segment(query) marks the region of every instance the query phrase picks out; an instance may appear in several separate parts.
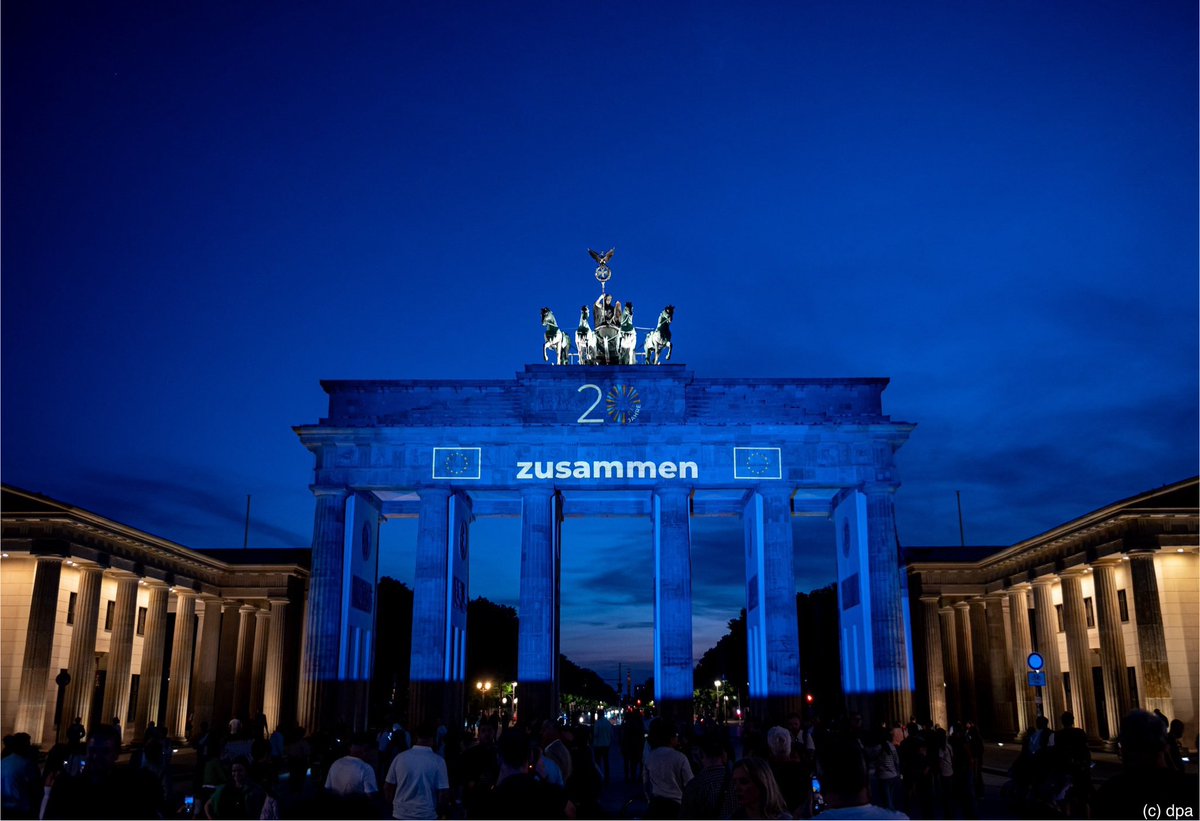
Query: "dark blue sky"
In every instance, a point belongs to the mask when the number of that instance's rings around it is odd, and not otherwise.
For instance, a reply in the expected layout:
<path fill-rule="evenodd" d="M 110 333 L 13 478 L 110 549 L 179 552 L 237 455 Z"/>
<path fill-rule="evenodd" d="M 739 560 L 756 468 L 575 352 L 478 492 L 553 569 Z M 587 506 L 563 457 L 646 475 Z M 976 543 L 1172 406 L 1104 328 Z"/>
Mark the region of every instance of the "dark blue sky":
<path fill-rule="evenodd" d="M 2 4 L 2 478 L 198 548 L 240 546 L 245 494 L 254 494 L 253 546 L 296 546 L 311 538 L 311 460 L 290 429 L 324 415 L 320 378 L 505 378 L 540 356 L 539 306 L 568 317 L 597 290 L 585 248 L 615 245 L 613 291 L 650 311 L 675 303 L 675 358 L 702 376 L 890 376 L 886 411 L 919 426 L 900 454 L 899 533 L 904 545 L 957 544 L 956 488 L 962 491 L 968 543 L 1012 544 L 1103 504 L 1197 473 L 1197 14 L 1195 2 L 817 3 L 437 3 L 275 4 L 51 3 L 14 1 Z M 563 650 L 596 667 L 649 658 L 650 582 L 647 524 L 569 523 Z M 738 607 L 736 523 L 707 520 L 696 525 L 697 653 L 709 646 Z M 516 523 L 483 523 L 476 532 L 475 593 L 516 602 Z M 798 528 L 800 590 L 828 581 L 827 525 Z M 411 580 L 411 528 L 399 522 L 385 527 L 386 572 Z"/>

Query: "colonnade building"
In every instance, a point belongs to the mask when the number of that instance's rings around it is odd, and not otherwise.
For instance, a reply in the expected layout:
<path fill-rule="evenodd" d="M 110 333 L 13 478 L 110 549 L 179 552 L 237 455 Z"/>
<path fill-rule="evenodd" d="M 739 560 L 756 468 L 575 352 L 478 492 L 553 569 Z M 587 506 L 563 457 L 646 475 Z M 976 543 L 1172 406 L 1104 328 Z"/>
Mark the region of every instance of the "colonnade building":
<path fill-rule="evenodd" d="M 48 746 L 61 738 L 76 715 L 89 728 L 119 718 L 125 742 L 141 739 L 150 720 L 180 738 L 190 724 L 264 715 L 270 728 L 295 719 L 299 660 L 310 550 L 196 551 L 43 496 L 4 485 L 0 539 L 0 643 L 2 707 L 0 725 L 3 733 L 26 732 L 34 744 Z"/>
<path fill-rule="evenodd" d="M 1069 709 L 1092 740 L 1116 739 L 1121 718 L 1135 706 L 1184 721 L 1186 738 L 1195 738 L 1200 694 L 1200 580 L 1198 480 L 1193 478 L 1115 503 L 1008 548 L 935 548 L 906 550 L 918 670 L 916 701 L 936 723 L 973 719 L 995 737 L 1019 735 L 1031 727 L 1040 713 L 1056 725 L 1062 712 Z M 1030 687 L 1028 656 L 1036 651 L 1044 660 L 1045 687 Z"/>

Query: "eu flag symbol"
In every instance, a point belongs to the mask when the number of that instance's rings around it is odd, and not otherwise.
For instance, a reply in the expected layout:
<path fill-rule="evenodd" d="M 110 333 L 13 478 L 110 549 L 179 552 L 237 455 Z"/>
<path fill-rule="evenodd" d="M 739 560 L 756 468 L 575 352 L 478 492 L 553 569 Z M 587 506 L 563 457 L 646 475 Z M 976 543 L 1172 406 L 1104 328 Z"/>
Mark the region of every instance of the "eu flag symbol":
<path fill-rule="evenodd" d="M 734 447 L 734 478 L 749 480 L 782 479 L 781 448 L 771 447 Z"/>
<path fill-rule="evenodd" d="M 432 479 L 481 479 L 481 448 L 475 447 L 435 447 L 433 450 Z"/>

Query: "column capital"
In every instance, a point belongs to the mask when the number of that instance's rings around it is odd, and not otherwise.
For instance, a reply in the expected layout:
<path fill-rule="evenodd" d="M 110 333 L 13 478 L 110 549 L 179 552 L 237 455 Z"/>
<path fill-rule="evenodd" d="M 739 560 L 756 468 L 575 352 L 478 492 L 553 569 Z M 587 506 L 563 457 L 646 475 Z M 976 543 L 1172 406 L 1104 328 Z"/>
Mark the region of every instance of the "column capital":
<path fill-rule="evenodd" d="M 941 598 L 940 594 L 924 594 L 919 597 L 919 599 L 922 603 L 940 605 Z"/>
<path fill-rule="evenodd" d="M 1027 581 L 1023 581 L 1012 584 L 1007 588 L 1003 589 L 1005 593 L 1017 592 L 1030 590 L 1032 587 L 1031 583 Z"/>
<path fill-rule="evenodd" d="M 970 607 L 970 600 L 959 600 L 961 601 L 954 602 L 951 606 L 956 609 L 960 609 L 965 610 Z"/>
<path fill-rule="evenodd" d="M 989 602 L 1000 603 L 1008 600 L 1007 591 L 1003 589 L 986 593 L 981 597 L 984 602 Z"/>
<path fill-rule="evenodd" d="M 186 587 L 170 586 L 167 592 L 174 594 L 178 598 L 191 598 L 195 599 L 199 597 L 199 594 L 194 590 Z"/>
<path fill-rule="evenodd" d="M 81 573 L 93 574 L 100 575 L 104 572 L 105 568 L 99 565 L 71 558 L 66 558 L 66 565 L 73 568 Z"/>
<path fill-rule="evenodd" d="M 1039 576 L 1031 582 L 1034 587 L 1049 587 L 1059 581 L 1057 574 L 1048 574 L 1046 575 Z"/>
<path fill-rule="evenodd" d="M 1131 559 L 1153 559 L 1159 552 L 1157 548 L 1138 548 L 1125 551 L 1125 556 Z"/>
<path fill-rule="evenodd" d="M 291 604 L 291 600 L 286 597 L 274 596 L 270 596 L 267 600 L 269 604 L 273 606 L 278 604 L 283 605 Z"/>
<path fill-rule="evenodd" d="M 1114 568 L 1120 566 L 1123 560 L 1122 556 L 1118 554 L 1114 554 L 1108 556 L 1102 557 L 1090 563 L 1093 568 Z"/>
<path fill-rule="evenodd" d="M 253 604 L 247 603 L 243 603 L 239 608 L 239 613 L 247 613 L 251 614 L 256 612 L 260 609 Z"/>
<path fill-rule="evenodd" d="M 1076 565 L 1062 570 L 1059 574 L 1060 579 L 1073 578 L 1081 578 L 1090 572 L 1090 568 L 1083 565 Z"/>
<path fill-rule="evenodd" d="M 310 490 L 315 497 L 330 496 L 339 496 L 344 497 L 348 496 L 350 492 L 349 488 L 342 486 L 310 485 Z"/>

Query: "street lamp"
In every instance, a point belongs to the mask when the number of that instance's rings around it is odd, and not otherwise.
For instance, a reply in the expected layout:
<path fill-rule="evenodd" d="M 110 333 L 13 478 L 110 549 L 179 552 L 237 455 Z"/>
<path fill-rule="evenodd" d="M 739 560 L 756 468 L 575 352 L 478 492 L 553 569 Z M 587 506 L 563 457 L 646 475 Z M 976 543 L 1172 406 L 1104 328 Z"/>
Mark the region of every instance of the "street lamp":
<path fill-rule="evenodd" d="M 716 699 L 717 703 L 718 721 L 722 720 L 721 709 L 722 702 L 721 699 L 721 690 L 723 682 L 722 680 L 714 680 L 714 686 L 716 690 Z"/>
<path fill-rule="evenodd" d="M 481 705 L 481 714 L 486 714 L 486 699 L 488 693 L 492 687 L 492 683 L 489 679 L 485 681 L 477 681 L 475 686 L 480 695 Z"/>

